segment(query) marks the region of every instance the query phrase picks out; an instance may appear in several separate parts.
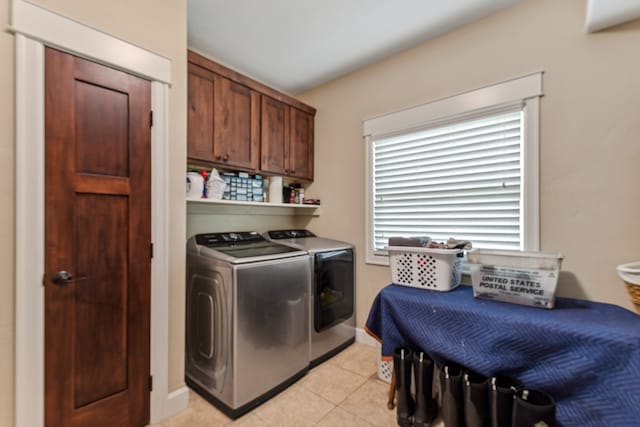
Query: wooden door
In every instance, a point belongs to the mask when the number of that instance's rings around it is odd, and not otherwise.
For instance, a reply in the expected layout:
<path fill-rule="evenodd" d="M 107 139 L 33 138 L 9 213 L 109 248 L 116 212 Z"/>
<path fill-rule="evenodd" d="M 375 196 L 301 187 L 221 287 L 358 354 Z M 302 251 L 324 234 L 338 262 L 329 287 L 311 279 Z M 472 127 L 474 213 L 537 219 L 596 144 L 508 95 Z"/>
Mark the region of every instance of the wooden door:
<path fill-rule="evenodd" d="M 313 144 L 314 138 L 314 118 L 312 115 L 291 106 L 290 111 L 290 129 L 289 158 L 289 175 L 308 180 L 313 180 L 313 156 L 314 148 Z"/>
<path fill-rule="evenodd" d="M 260 108 L 260 95 L 247 87 L 220 76 L 216 76 L 215 82 L 214 111 L 214 150 L 215 154 L 214 161 L 232 167 L 255 170 L 259 168 Z"/>
<path fill-rule="evenodd" d="M 218 146 L 216 151 L 214 148 L 214 74 L 196 65 L 188 64 L 188 117 L 187 148 L 187 157 L 196 160 L 213 161 L 215 156 L 222 156 L 226 148 Z"/>
<path fill-rule="evenodd" d="M 262 171 L 286 175 L 289 173 L 289 121 L 290 117 L 288 112 L 289 106 L 268 96 L 262 95 L 261 122 L 261 169 Z"/>
<path fill-rule="evenodd" d="M 46 141 L 45 190 L 45 421 L 47 427 L 66 426 L 139 426 L 147 424 L 149 419 L 150 275 L 150 82 L 47 48 L 46 54 L 45 137 Z"/>

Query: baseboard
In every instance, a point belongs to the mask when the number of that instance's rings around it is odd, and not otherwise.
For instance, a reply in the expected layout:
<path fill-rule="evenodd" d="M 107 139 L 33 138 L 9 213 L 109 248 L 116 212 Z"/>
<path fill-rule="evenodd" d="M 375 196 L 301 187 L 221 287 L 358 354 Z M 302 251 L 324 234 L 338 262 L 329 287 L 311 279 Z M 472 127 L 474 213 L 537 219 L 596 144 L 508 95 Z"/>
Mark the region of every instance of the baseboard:
<path fill-rule="evenodd" d="M 181 411 L 187 408 L 189 403 L 189 389 L 185 386 L 182 387 L 168 394 L 165 409 L 165 419 L 177 415 Z"/>
<path fill-rule="evenodd" d="M 372 337 L 361 328 L 356 328 L 356 342 L 374 347 L 378 347 L 379 343 Z"/>

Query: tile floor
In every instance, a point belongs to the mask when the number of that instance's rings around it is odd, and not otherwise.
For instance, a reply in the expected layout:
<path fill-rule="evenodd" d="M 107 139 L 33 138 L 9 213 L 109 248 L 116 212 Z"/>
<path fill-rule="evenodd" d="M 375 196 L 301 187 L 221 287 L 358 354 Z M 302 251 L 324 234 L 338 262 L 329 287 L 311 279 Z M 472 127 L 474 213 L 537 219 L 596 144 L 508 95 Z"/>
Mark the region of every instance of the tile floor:
<path fill-rule="evenodd" d="M 377 360 L 378 354 L 375 348 L 364 344 L 354 344 L 339 354 L 313 369 L 304 377 L 281 393 L 242 417 L 233 421 L 196 394 L 191 391 L 189 407 L 174 417 L 156 425 L 156 427 L 206 427 L 233 426 L 256 427 L 274 426 L 281 427 L 297 427 L 310 426 L 327 427 L 350 426 L 357 427 L 374 426 L 387 427 L 396 426 L 395 412 L 386 408 L 388 384 L 377 378 Z M 438 427 L 443 425 L 439 419 L 433 426 Z"/>

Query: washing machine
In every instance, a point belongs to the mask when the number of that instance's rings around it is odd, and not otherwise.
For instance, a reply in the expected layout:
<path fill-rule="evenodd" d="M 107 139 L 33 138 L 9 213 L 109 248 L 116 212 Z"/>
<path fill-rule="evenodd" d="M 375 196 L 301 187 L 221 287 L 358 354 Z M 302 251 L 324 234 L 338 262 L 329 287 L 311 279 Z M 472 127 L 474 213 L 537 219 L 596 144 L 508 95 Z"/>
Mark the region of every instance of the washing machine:
<path fill-rule="evenodd" d="M 232 419 L 251 410 L 303 376 L 309 370 L 309 331 L 307 325 L 309 310 L 310 257 L 306 251 L 268 241 L 256 232 L 202 233 L 191 237 L 187 243 L 187 299 L 185 380 L 189 386 Z"/>
<path fill-rule="evenodd" d="M 335 355 L 355 341 L 355 255 L 353 245 L 345 242 L 319 237 L 307 230 L 273 230 L 265 233 L 265 237 L 272 241 L 309 253 L 310 257 L 310 278 L 311 282 L 309 328 L 310 332 L 310 358 L 312 367 Z"/>

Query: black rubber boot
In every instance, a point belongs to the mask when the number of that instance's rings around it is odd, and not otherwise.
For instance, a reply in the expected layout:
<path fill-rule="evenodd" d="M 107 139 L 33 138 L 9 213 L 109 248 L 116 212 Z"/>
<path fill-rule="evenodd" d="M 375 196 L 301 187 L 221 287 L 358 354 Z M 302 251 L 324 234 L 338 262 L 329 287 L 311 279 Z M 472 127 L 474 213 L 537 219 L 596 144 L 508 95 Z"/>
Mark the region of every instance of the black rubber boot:
<path fill-rule="evenodd" d="M 413 423 L 413 427 L 430 427 L 433 420 L 437 415 L 437 404 L 432 396 L 433 382 L 433 362 L 428 355 L 423 352 L 413 354 L 414 383 L 415 385 L 415 399 L 416 403 L 415 407 Z"/>
<path fill-rule="evenodd" d="M 512 414 L 513 402 L 515 394 L 522 386 L 522 382 L 506 377 L 492 377 L 490 381 L 489 401 L 490 407 L 491 427 L 512 427 Z"/>
<path fill-rule="evenodd" d="M 463 378 L 464 414 L 466 427 L 489 427 L 490 422 L 489 409 L 489 378 L 471 371 L 465 371 Z"/>
<path fill-rule="evenodd" d="M 410 389 L 411 385 L 411 378 L 412 356 L 411 350 L 405 347 L 400 347 L 395 349 L 393 358 L 394 362 L 394 370 L 396 381 L 396 398 L 397 420 L 399 426 L 408 427 L 412 427 L 412 418 L 414 410 L 414 402 L 412 398 Z"/>
<path fill-rule="evenodd" d="M 513 410 L 512 427 L 531 427 L 544 425 L 550 427 L 555 427 L 555 400 L 548 394 L 538 390 L 526 389 L 522 389 L 517 392 L 513 405 Z"/>
<path fill-rule="evenodd" d="M 440 371 L 441 414 L 446 427 L 464 427 L 462 386 L 462 369 L 458 366 L 454 364 L 445 364 Z"/>

